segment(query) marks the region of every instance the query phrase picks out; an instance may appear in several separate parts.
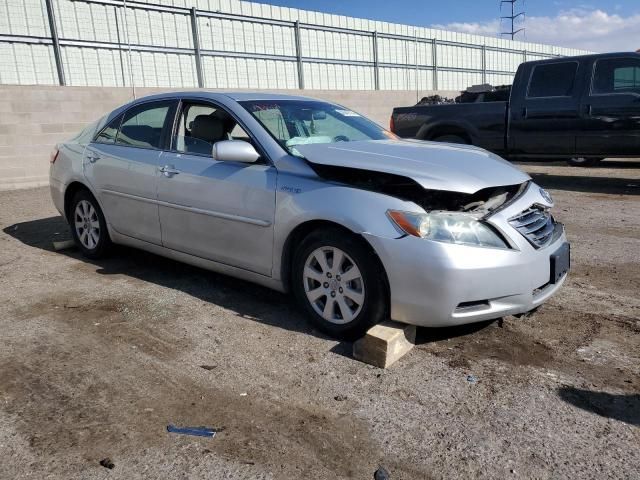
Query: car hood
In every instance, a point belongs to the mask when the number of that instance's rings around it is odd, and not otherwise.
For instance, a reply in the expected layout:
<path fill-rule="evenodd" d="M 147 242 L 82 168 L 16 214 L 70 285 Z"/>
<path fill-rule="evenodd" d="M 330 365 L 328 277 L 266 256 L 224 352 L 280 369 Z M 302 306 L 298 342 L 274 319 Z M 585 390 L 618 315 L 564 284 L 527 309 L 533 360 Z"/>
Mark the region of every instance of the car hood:
<path fill-rule="evenodd" d="M 380 140 L 378 141 L 363 141 L 316 144 L 296 145 L 296 149 L 311 163 L 339 167 L 343 167 L 387 173 L 409 177 L 426 189 L 473 193 L 484 188 L 520 184 L 530 179 L 528 175 L 501 158 L 480 148 L 462 145 L 412 140 Z"/>

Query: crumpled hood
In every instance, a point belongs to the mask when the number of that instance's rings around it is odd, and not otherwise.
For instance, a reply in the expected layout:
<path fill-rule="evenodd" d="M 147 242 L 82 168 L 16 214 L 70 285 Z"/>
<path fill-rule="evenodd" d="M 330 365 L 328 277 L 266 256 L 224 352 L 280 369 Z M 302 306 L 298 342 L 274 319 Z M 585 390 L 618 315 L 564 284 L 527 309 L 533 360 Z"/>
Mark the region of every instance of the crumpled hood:
<path fill-rule="evenodd" d="M 409 177 L 426 189 L 471 193 L 490 187 L 520 184 L 531 179 L 528 175 L 496 155 L 476 147 L 452 144 L 411 140 L 381 140 L 375 141 L 342 142 L 327 144 L 315 144 L 299 145 L 295 147 L 310 163 L 382 172 Z"/>

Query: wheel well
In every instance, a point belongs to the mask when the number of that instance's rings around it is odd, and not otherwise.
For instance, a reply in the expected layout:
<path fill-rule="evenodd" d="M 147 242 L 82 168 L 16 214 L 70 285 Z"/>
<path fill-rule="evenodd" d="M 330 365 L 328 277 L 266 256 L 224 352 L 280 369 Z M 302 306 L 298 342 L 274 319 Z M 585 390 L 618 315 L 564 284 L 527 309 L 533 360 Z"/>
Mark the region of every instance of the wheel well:
<path fill-rule="evenodd" d="M 317 230 L 331 228 L 340 230 L 355 238 L 370 252 L 384 274 L 384 286 L 387 298 L 390 298 L 390 288 L 386 272 L 382 263 L 376 252 L 373 248 L 362 236 L 355 233 L 351 230 L 335 222 L 324 220 L 313 220 L 298 225 L 289 235 L 284 244 L 282 257 L 281 270 L 281 277 L 286 290 L 290 290 L 293 259 L 295 250 L 305 237 Z"/>
<path fill-rule="evenodd" d="M 87 192 L 91 193 L 89 189 L 83 184 L 79 182 L 75 181 L 68 185 L 64 197 L 64 208 L 65 216 L 68 220 L 70 214 L 69 210 L 72 201 L 77 192 L 82 190 L 86 190 Z"/>
<path fill-rule="evenodd" d="M 471 138 L 468 132 L 463 128 L 458 126 L 448 125 L 441 125 L 433 128 L 426 132 L 423 139 L 426 140 L 433 140 L 441 136 L 448 135 L 455 135 L 460 137 L 466 140 L 470 144 L 472 143 Z"/>

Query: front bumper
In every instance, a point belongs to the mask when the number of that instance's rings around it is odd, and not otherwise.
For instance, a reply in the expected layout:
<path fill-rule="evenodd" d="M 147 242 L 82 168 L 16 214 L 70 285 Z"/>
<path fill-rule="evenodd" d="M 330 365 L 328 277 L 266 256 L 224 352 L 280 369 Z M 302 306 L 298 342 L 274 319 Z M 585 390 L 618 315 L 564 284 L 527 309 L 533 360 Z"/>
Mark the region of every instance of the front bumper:
<path fill-rule="evenodd" d="M 555 283 L 550 283 L 551 274 L 550 257 L 566 240 L 563 226 L 559 223 L 552 243 L 538 250 L 508 224 L 508 218 L 534 203 L 544 204 L 543 200 L 538 199 L 535 191 L 528 191 L 522 198 L 489 220 L 512 244 L 512 249 L 494 249 L 441 243 L 410 236 L 393 239 L 364 234 L 380 258 L 388 276 L 391 298 L 391 316 L 393 320 L 420 326 L 437 327 L 458 325 L 498 318 L 503 316 L 524 313 L 541 305 L 559 289 L 566 279 L 566 274 Z"/>

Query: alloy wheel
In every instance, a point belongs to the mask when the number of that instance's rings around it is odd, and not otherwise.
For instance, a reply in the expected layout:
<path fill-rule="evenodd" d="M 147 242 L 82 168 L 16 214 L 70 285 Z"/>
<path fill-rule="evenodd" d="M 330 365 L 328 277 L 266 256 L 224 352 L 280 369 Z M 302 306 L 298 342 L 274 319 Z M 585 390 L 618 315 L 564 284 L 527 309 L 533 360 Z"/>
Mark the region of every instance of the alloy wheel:
<path fill-rule="evenodd" d="M 100 225 L 98 215 L 96 210 L 90 202 L 86 200 L 81 200 L 76 206 L 74 214 L 74 224 L 77 236 L 80 241 L 85 248 L 92 250 L 97 247 L 100 237 Z"/>
<path fill-rule="evenodd" d="M 327 321 L 337 324 L 343 324 L 351 322 L 361 311 L 365 301 L 365 288 L 362 273 L 352 258 L 339 248 L 326 246 L 316 249 L 307 258 L 302 276 L 307 299 L 315 311 Z"/>

